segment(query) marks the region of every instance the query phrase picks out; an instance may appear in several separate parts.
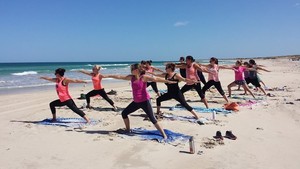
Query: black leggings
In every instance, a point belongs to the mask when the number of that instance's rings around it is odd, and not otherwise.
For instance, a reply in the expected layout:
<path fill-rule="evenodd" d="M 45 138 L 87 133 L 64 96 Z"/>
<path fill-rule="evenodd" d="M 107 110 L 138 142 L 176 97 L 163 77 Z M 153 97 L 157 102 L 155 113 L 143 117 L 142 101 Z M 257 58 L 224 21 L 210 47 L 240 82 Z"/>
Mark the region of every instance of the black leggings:
<path fill-rule="evenodd" d="M 83 117 L 85 116 L 85 113 L 78 108 L 74 102 L 73 99 L 70 99 L 66 101 L 62 102 L 58 99 L 58 100 L 53 101 L 50 103 L 50 107 L 52 114 L 56 114 L 56 110 L 55 107 L 59 107 L 66 106 L 68 107 L 74 112 L 80 116 Z"/>
<path fill-rule="evenodd" d="M 156 101 L 157 106 L 161 106 L 161 102 L 172 99 L 175 99 L 177 101 L 184 107 L 189 111 L 192 111 L 193 109 L 192 107 L 188 105 L 182 93 L 180 91 L 175 94 L 171 93 L 166 93 L 157 98 Z"/>
<path fill-rule="evenodd" d="M 221 85 L 221 83 L 219 82 L 213 81 L 215 80 L 211 80 L 207 82 L 202 89 L 203 94 L 205 95 L 206 90 L 208 90 L 211 86 L 215 86 L 219 93 L 223 96 L 225 93 L 222 88 Z"/>
<path fill-rule="evenodd" d="M 109 102 L 110 105 L 114 106 L 114 102 L 108 97 L 104 89 L 99 89 L 101 90 L 93 90 L 86 94 L 86 98 L 87 104 L 90 104 L 90 97 L 98 95 L 98 94 L 108 102 Z"/>
<path fill-rule="evenodd" d="M 196 90 L 201 99 L 204 99 L 205 97 L 205 95 L 203 93 L 201 89 L 201 84 L 199 83 L 195 83 L 197 84 L 189 85 L 185 84 L 181 89 L 182 94 L 186 92 L 187 91 L 191 90 L 193 88 Z"/>
<path fill-rule="evenodd" d="M 146 114 L 147 114 L 150 119 L 150 121 L 154 124 L 158 123 L 157 122 L 156 118 L 154 116 L 152 107 L 150 103 L 150 100 L 148 100 L 146 101 L 137 103 L 135 102 L 131 102 L 122 112 L 122 117 L 123 119 L 127 119 L 129 114 L 139 109 L 140 108 L 142 108 Z"/>
<path fill-rule="evenodd" d="M 155 82 L 147 82 L 147 88 L 150 84 L 152 88 L 157 94 L 158 92 L 157 83 Z"/>
<path fill-rule="evenodd" d="M 202 82 L 205 86 L 206 82 L 205 78 L 202 72 L 201 71 L 197 71 L 197 73 L 199 77 L 201 82 Z"/>

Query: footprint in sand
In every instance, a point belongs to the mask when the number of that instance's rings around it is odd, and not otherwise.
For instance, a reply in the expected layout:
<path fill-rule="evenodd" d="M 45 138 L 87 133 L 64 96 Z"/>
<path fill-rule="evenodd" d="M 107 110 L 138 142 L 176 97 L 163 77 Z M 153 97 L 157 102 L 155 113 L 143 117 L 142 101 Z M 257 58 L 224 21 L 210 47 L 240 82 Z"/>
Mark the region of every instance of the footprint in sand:
<path fill-rule="evenodd" d="M 208 137 L 202 139 L 203 141 L 201 145 L 199 146 L 209 149 L 211 149 L 218 145 L 223 145 L 225 144 L 223 140 L 219 139 L 215 139 L 207 138 Z"/>

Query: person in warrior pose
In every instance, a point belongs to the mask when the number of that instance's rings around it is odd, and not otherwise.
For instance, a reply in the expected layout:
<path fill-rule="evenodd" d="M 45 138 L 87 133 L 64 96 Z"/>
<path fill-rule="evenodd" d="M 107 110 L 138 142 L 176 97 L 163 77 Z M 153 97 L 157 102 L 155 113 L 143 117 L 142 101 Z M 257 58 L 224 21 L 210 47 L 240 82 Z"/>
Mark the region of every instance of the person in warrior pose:
<path fill-rule="evenodd" d="M 82 73 L 83 73 L 92 77 L 92 80 L 94 89 L 86 94 L 86 98 L 87 106 L 85 107 L 90 108 L 91 108 L 90 103 L 90 97 L 94 96 L 99 95 L 104 99 L 113 107 L 114 111 L 117 111 L 117 107 L 115 106 L 113 101 L 109 98 L 105 91 L 105 90 L 102 85 L 101 80 L 102 82 L 102 78 L 106 78 L 106 75 L 104 75 L 99 72 L 101 68 L 100 66 L 96 65 L 92 67 L 92 72 L 90 72 L 83 70 L 78 71 Z"/>
<path fill-rule="evenodd" d="M 149 81 L 158 82 L 171 83 L 175 83 L 172 81 L 166 80 L 158 77 L 154 77 L 146 75 L 140 64 L 134 64 L 130 66 L 131 72 L 131 74 L 126 76 L 116 75 L 108 75 L 108 77 L 118 79 L 126 80 L 130 80 L 131 82 L 132 92 L 133 96 L 133 100 L 122 112 L 122 117 L 124 121 L 127 133 L 128 132 L 130 132 L 130 122 L 128 116 L 131 112 L 132 113 L 141 108 L 146 113 L 150 120 L 154 125 L 160 132 L 165 139 L 167 139 L 167 136 L 155 117 L 153 111 L 150 101 L 150 96 L 146 89 L 147 87 L 147 82 Z"/>
<path fill-rule="evenodd" d="M 50 108 L 53 116 L 52 121 L 55 122 L 56 120 L 56 108 L 54 107 L 59 107 L 66 106 L 68 107 L 74 112 L 80 116 L 84 119 L 85 119 L 88 124 L 90 121 L 86 116 L 86 114 L 77 107 L 75 103 L 71 97 L 69 93 L 68 86 L 69 83 L 86 83 L 86 82 L 82 80 L 78 80 L 67 78 L 64 77 L 65 69 L 61 68 L 59 68 L 55 70 L 55 74 L 56 78 L 45 77 L 45 76 L 39 78 L 53 82 L 56 82 L 56 89 L 59 99 L 51 102 L 50 104 Z"/>

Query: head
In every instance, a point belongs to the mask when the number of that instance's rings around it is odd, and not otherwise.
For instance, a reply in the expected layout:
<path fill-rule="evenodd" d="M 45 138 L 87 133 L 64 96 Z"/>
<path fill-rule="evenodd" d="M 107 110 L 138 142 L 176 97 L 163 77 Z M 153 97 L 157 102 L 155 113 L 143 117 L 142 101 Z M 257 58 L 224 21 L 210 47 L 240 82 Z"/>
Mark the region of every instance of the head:
<path fill-rule="evenodd" d="M 141 64 L 135 63 L 137 64 L 132 64 L 130 67 L 132 76 L 133 75 L 140 75 L 145 74 L 145 72 L 142 68 Z"/>
<path fill-rule="evenodd" d="M 248 62 L 244 62 L 243 65 L 247 67 L 250 67 L 250 64 Z"/>
<path fill-rule="evenodd" d="M 242 66 L 242 61 L 241 60 L 237 60 L 235 64 L 237 66 Z"/>
<path fill-rule="evenodd" d="M 152 64 L 152 60 L 148 60 L 147 62 L 146 60 L 146 65 L 149 66 L 153 65 Z"/>
<path fill-rule="evenodd" d="M 251 65 L 256 65 L 256 64 L 255 60 L 251 59 L 249 61 L 250 66 Z"/>
<path fill-rule="evenodd" d="M 93 73 L 97 74 L 101 68 L 102 67 L 98 65 L 94 65 L 92 69 Z"/>
<path fill-rule="evenodd" d="M 210 59 L 210 63 L 213 64 L 218 64 L 218 59 L 214 57 L 213 57 L 211 58 Z"/>
<path fill-rule="evenodd" d="M 55 70 L 55 73 L 56 77 L 63 77 L 65 72 L 65 69 L 63 68 L 59 68 Z"/>
<path fill-rule="evenodd" d="M 186 63 L 189 64 L 193 63 L 195 60 L 192 56 L 186 56 Z"/>
<path fill-rule="evenodd" d="M 171 73 L 175 71 L 175 64 L 173 63 L 167 63 L 165 69 L 167 73 Z"/>
<path fill-rule="evenodd" d="M 186 60 L 185 59 L 184 57 L 180 57 L 179 61 L 182 63 Z"/>

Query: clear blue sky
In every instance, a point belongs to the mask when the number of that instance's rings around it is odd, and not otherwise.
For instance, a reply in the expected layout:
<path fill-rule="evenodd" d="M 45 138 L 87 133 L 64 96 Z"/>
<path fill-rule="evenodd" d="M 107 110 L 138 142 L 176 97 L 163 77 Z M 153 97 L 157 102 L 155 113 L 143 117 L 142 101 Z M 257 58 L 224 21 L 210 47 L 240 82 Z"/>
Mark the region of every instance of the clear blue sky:
<path fill-rule="evenodd" d="M 47 0 L 0 0 L 0 62 L 63 61 L 128 61 L 144 59 L 161 60 L 176 60 L 181 56 L 191 55 L 199 59 L 214 56 L 221 58 L 236 57 L 249 57 L 300 54 L 300 0 Z"/>

